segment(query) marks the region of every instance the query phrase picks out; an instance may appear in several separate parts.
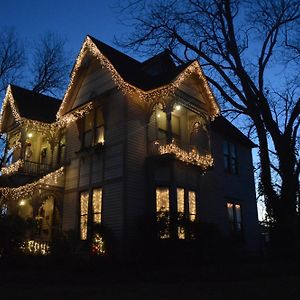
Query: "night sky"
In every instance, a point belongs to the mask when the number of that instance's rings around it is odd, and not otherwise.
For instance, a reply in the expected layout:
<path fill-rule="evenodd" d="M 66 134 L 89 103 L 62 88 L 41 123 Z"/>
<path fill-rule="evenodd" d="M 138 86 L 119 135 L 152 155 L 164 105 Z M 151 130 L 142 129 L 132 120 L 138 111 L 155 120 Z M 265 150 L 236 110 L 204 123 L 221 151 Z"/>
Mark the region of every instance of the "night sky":
<path fill-rule="evenodd" d="M 0 28 L 7 27 L 14 27 L 16 31 L 22 39 L 25 39 L 26 43 L 32 43 L 48 31 L 56 33 L 67 39 L 67 48 L 75 58 L 79 51 L 82 43 L 86 35 L 89 34 L 109 44 L 112 44 L 114 35 L 118 35 L 127 30 L 127 28 L 121 25 L 116 18 L 114 6 L 116 1 L 112 0 L 88 0 L 84 1 L 74 0 L 17 0 L 0 0 Z"/>

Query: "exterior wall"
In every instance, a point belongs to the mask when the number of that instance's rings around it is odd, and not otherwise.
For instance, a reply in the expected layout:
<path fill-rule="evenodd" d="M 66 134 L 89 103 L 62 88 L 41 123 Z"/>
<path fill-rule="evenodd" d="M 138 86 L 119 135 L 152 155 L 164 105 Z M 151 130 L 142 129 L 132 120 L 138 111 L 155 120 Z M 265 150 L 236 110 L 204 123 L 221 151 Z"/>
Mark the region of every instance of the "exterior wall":
<path fill-rule="evenodd" d="M 79 228 L 79 194 L 83 191 L 98 187 L 102 187 L 103 191 L 103 200 L 102 204 L 103 224 L 114 234 L 114 238 L 119 242 L 122 240 L 123 228 L 123 191 L 124 155 L 125 140 L 124 127 L 124 107 L 125 103 L 122 94 L 114 89 L 114 92 L 98 99 L 99 103 L 103 107 L 105 126 L 105 145 L 98 151 L 91 149 L 86 152 L 81 150 L 81 143 L 77 125 L 73 124 L 67 129 L 66 136 L 67 140 L 66 159 L 67 163 L 66 172 L 64 206 L 63 229 L 66 230 L 72 229 L 78 232 Z"/>
<path fill-rule="evenodd" d="M 216 132 L 212 132 L 211 137 L 212 147 L 212 151 L 215 162 L 212 170 L 208 171 L 205 175 L 201 177 L 199 209 L 201 218 L 205 221 L 217 224 L 225 235 L 229 235 L 229 224 L 226 203 L 231 201 L 240 203 L 242 216 L 243 228 L 243 236 L 245 240 L 245 248 L 251 252 L 257 252 L 259 245 L 258 222 L 255 192 L 255 188 L 253 170 L 251 149 L 230 139 L 229 141 L 236 144 L 237 148 L 238 170 L 238 174 L 229 174 L 224 170 L 223 153 L 223 142 L 227 139 Z"/>

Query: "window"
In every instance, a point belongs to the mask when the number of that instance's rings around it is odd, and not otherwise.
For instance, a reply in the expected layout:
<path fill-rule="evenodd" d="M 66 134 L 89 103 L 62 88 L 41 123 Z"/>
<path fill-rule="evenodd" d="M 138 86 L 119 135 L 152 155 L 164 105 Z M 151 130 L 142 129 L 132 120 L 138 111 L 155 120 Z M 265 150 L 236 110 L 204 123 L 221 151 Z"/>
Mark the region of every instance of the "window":
<path fill-rule="evenodd" d="M 178 234 L 178 238 L 181 239 L 185 239 L 185 229 L 183 223 L 182 225 L 182 221 L 184 221 L 184 207 L 185 209 L 184 202 L 184 189 L 182 188 L 177 188 L 177 210 L 178 218 L 177 216 L 178 226 L 178 230 L 177 228 Z"/>
<path fill-rule="evenodd" d="M 81 240 L 85 240 L 87 239 L 88 223 L 88 206 L 89 198 L 89 194 L 86 190 L 86 192 L 82 192 L 80 195 L 80 236 Z"/>
<path fill-rule="evenodd" d="M 86 240 L 88 236 L 88 220 L 90 219 L 95 224 L 100 224 L 102 220 L 102 189 L 100 188 L 96 188 L 92 190 L 92 194 L 91 205 L 89 205 L 90 199 L 89 192 L 87 191 L 80 193 L 80 236 L 81 240 Z M 92 210 L 91 212 L 90 210 L 90 206 Z"/>
<path fill-rule="evenodd" d="M 224 161 L 224 165 L 225 171 L 226 171 L 232 174 L 236 174 L 238 173 L 237 162 L 237 154 L 236 145 L 227 141 L 224 141 L 223 148 Z"/>
<path fill-rule="evenodd" d="M 237 204 L 229 202 L 227 204 L 227 209 L 228 217 L 230 228 L 231 233 L 236 235 L 240 235 L 242 231 L 242 223 L 241 208 L 240 204 Z"/>
<path fill-rule="evenodd" d="M 101 223 L 101 219 L 102 203 L 102 189 L 98 188 L 93 190 L 92 198 L 93 214 L 93 222 L 96 223 Z"/>
<path fill-rule="evenodd" d="M 168 188 L 160 187 L 161 188 L 156 188 L 156 211 L 158 228 L 158 232 L 159 238 L 164 239 L 166 239 L 170 237 L 169 228 L 170 219 L 169 210 L 169 190 Z"/>
<path fill-rule="evenodd" d="M 186 239 L 187 233 L 191 239 L 192 238 L 192 234 L 191 233 L 185 226 L 189 224 L 185 221 L 194 222 L 196 219 L 196 192 L 191 190 L 187 191 L 186 189 L 186 191 L 182 188 L 177 188 L 177 217 L 178 225 L 177 230 L 179 239 Z M 187 198 L 186 202 L 185 200 L 185 194 Z"/>
<path fill-rule="evenodd" d="M 195 191 L 188 191 L 188 195 L 189 209 L 189 220 L 193 222 L 194 221 L 196 220 L 196 195 Z"/>
<path fill-rule="evenodd" d="M 97 107 L 96 109 L 92 111 L 84 117 L 83 122 L 82 137 L 82 141 L 83 147 L 88 147 L 104 143 L 104 123 L 103 114 L 101 108 L 102 107 Z"/>

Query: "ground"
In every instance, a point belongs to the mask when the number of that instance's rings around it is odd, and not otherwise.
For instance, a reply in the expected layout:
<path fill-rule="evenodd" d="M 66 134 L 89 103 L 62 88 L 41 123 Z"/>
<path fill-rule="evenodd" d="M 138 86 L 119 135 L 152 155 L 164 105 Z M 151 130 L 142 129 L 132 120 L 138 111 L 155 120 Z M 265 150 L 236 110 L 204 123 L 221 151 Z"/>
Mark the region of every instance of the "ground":
<path fill-rule="evenodd" d="M 30 262 L 17 264 L 9 268 L 7 264 L 2 264 L 0 273 L 1 279 L 1 291 L 0 300 L 10 299 L 102 299 L 106 300 L 123 299 L 185 299 L 265 299 L 300 299 L 300 262 L 291 260 L 284 260 L 276 261 L 249 261 L 232 264 L 228 263 L 211 263 L 183 266 L 175 266 L 171 264 L 162 266 L 131 264 L 115 265 L 104 264 L 97 262 L 77 262 L 69 266 L 63 261 L 53 261 L 45 263 L 35 263 L 33 268 Z"/>

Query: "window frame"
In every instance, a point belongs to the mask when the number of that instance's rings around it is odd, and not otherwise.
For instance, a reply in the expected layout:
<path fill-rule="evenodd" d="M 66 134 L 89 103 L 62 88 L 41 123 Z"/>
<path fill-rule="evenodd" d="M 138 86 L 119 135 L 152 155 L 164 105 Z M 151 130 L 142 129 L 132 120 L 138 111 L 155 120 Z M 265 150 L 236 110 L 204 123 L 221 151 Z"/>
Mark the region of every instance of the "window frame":
<path fill-rule="evenodd" d="M 82 241 L 88 240 L 92 233 L 91 230 L 92 230 L 92 226 L 90 225 L 102 224 L 103 222 L 103 188 L 104 187 L 101 186 L 97 187 L 93 187 L 90 189 L 83 190 L 79 191 L 79 215 L 78 213 L 79 219 L 79 236 Z M 100 205 L 100 209 L 98 212 L 94 212 L 94 200 L 93 196 L 95 190 L 100 190 L 101 192 Z M 87 193 L 88 197 L 87 206 L 87 212 L 86 214 L 82 214 L 81 208 L 81 195 L 85 193 Z M 81 221 L 83 216 L 87 216 L 86 220 L 86 238 L 82 238 L 82 225 Z M 100 221 L 95 221 L 95 214 L 100 215 Z"/>
<path fill-rule="evenodd" d="M 88 148 L 93 147 L 99 144 L 104 144 L 105 136 L 105 125 L 103 111 L 103 107 L 101 106 L 97 106 L 86 115 L 82 118 L 81 131 L 81 144 L 82 148 Z M 103 128 L 103 142 L 101 143 L 96 141 L 97 137 L 97 133 L 98 129 L 100 132 L 101 128 Z M 92 117 L 92 124 L 90 128 L 86 128 L 86 122 L 88 117 Z M 91 134 L 91 142 L 89 143 L 86 142 L 86 138 L 87 134 Z M 99 111 L 100 111 L 102 118 L 102 122 L 99 122 L 99 125 L 97 116 Z"/>
<path fill-rule="evenodd" d="M 238 162 L 237 145 L 227 140 L 224 140 L 223 143 L 223 150 L 222 148 L 223 153 L 223 157 L 224 169 L 227 173 L 235 175 L 239 174 Z M 226 148 L 226 153 L 225 151 Z"/>
<path fill-rule="evenodd" d="M 236 237 L 242 237 L 243 233 L 243 222 L 242 207 L 240 203 L 240 202 L 235 201 L 227 199 L 226 202 L 226 207 L 227 215 L 229 226 L 229 230 L 230 234 Z M 232 219 L 229 212 L 229 211 L 229 205 L 232 205 Z M 241 220 L 238 220 L 237 213 L 237 207 L 239 207 L 239 219 Z"/>

